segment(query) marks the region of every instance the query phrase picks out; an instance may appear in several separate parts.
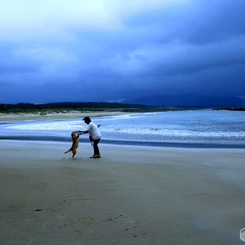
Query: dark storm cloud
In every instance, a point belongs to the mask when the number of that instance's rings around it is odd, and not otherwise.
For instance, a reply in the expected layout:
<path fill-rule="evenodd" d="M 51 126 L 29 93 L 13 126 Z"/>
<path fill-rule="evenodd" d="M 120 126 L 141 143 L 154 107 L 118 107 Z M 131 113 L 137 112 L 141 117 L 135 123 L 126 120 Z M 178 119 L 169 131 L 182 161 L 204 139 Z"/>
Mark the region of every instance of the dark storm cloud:
<path fill-rule="evenodd" d="M 161 1 L 141 2 L 150 6 L 144 6 L 138 1 L 127 3 L 133 8 L 121 10 L 120 1 L 108 2 L 104 6 L 102 1 L 98 0 L 93 2 L 99 4 L 97 9 L 101 15 L 101 22 L 96 22 L 96 18 L 90 18 L 89 14 L 82 16 L 87 20 L 81 23 L 78 15 L 74 14 L 75 9 L 67 13 L 65 22 L 62 18 L 51 20 L 49 15 L 43 25 L 47 28 L 42 29 L 38 21 L 34 27 L 23 24 L 23 33 L 19 32 L 16 39 L 14 33 L 7 33 L 0 41 L 0 50 L 2 58 L 0 62 L 0 103 L 20 102 L 83 101 L 109 101 L 154 94 L 164 94 L 199 93 L 216 95 L 223 94 L 238 96 L 245 96 L 244 80 L 245 76 L 245 17 L 243 11 L 245 7 L 245 2 L 240 0 L 229 1 L 225 0 L 208 1 L 210 0 L 167 2 L 162 6 Z M 90 10 L 94 8 L 91 4 Z M 51 24 L 46 26 L 46 22 Z"/>
<path fill-rule="evenodd" d="M 151 12 L 141 13 L 126 20 L 125 22 L 126 26 L 141 30 L 148 29 L 146 35 L 150 33 L 149 37 L 153 41 L 167 43 L 173 39 L 177 39 L 180 41 L 187 43 L 193 43 L 197 44 L 221 41 L 228 38 L 238 35 L 244 35 L 244 27 L 245 19 L 244 12 L 245 2 L 240 0 L 230 1 L 226 0 L 206 1 L 200 0 L 198 1 L 192 1 L 188 4 L 182 5 L 178 7 L 163 9 L 159 9 Z"/>
<path fill-rule="evenodd" d="M 25 54 L 25 52 L 22 47 L 13 43 L 0 43 L 0 51 L 1 55 L 0 66 L 0 74 L 5 74 L 3 73 L 10 74 L 17 74 L 34 72 L 38 70 L 40 65 L 35 58 Z"/>

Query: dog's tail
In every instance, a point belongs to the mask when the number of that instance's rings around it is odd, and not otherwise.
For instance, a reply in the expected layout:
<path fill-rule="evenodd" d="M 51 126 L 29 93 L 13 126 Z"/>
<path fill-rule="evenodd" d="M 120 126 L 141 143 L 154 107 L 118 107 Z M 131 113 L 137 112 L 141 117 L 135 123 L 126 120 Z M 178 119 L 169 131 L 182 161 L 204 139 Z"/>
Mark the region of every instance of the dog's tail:
<path fill-rule="evenodd" d="M 71 151 L 71 149 L 67 150 L 65 153 L 64 151 L 65 154 Z"/>

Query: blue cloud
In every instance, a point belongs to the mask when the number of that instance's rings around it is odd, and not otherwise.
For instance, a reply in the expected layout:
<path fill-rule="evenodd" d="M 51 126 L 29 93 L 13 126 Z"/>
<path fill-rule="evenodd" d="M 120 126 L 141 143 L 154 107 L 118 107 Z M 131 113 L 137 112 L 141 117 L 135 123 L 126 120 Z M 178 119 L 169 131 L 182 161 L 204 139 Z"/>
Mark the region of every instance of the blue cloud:
<path fill-rule="evenodd" d="M 176 1 L 163 6 L 159 1 L 138 1 L 129 3 L 132 9 L 120 8 L 120 2 L 106 2 L 101 0 L 93 1 L 88 5 L 78 7 L 75 1 L 68 1 L 62 0 L 63 5 L 70 8 L 66 11 L 60 6 L 56 9 L 48 2 L 47 12 L 38 11 L 31 5 L 37 18 L 27 12 L 27 7 L 20 6 L 20 16 L 10 16 L 6 13 L 0 17 L 0 29 L 2 33 L 0 40 L 1 59 L 0 64 L 0 103 L 34 102 L 35 103 L 59 101 L 110 101 L 142 95 L 149 95 L 159 93 L 166 94 L 199 93 L 216 95 L 225 94 L 235 96 L 245 96 L 245 88 L 243 84 L 245 77 L 245 50 L 244 43 L 245 17 L 243 11 L 245 7 L 245 2 L 238 0 L 231 1 L 225 0 Z M 18 4 L 15 0 L 10 0 L 3 5 L 13 14 L 14 12 L 12 3 Z M 98 20 L 94 19 L 97 12 Z M 94 2 L 99 4 L 93 7 Z M 2 22 L 10 19 L 11 22 Z"/>

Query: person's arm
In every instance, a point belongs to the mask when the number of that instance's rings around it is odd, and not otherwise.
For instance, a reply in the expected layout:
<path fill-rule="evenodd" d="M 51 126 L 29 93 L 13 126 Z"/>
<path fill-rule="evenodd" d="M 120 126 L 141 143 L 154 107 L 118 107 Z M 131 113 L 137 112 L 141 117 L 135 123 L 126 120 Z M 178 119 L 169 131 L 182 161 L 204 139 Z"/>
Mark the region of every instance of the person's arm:
<path fill-rule="evenodd" d="M 87 131 L 79 131 L 79 135 L 85 134 L 89 133 L 89 130 L 85 130 Z"/>

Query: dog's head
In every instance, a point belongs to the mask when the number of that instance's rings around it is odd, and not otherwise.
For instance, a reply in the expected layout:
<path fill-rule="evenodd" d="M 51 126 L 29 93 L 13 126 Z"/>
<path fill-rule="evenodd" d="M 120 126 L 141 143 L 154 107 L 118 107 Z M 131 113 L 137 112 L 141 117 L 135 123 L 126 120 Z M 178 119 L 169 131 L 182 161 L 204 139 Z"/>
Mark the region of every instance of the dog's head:
<path fill-rule="evenodd" d="M 73 131 L 71 134 L 72 139 L 74 137 L 76 137 L 77 131 Z"/>

